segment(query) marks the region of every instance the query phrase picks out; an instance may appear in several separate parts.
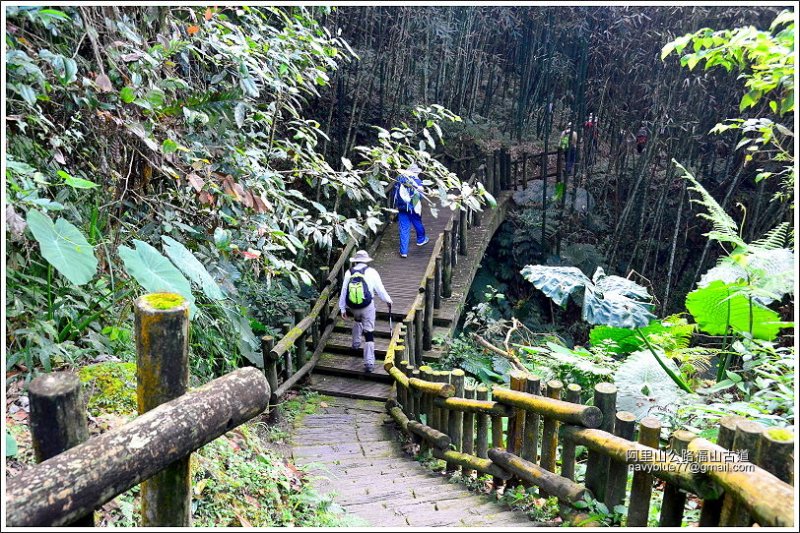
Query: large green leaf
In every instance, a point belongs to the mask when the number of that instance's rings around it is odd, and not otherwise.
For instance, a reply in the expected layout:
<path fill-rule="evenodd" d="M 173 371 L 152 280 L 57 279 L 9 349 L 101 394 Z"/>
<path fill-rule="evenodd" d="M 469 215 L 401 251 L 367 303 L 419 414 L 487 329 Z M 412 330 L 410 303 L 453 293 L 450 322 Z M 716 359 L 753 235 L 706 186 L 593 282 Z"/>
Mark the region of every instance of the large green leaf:
<path fill-rule="evenodd" d="M 653 354 L 648 351 L 637 351 L 629 356 L 616 372 L 615 383 L 618 390 L 617 403 L 617 409 L 633 413 L 639 419 L 649 415 L 670 414 L 675 415 L 676 407 L 685 394 L 673 381 L 668 374 L 655 360 Z M 663 360 L 678 376 L 680 372 L 674 362 L 662 355 Z"/>
<path fill-rule="evenodd" d="M 26 219 L 32 234 L 39 244 L 42 256 L 55 268 L 71 282 L 76 285 L 82 285 L 89 282 L 95 275 L 98 263 L 91 246 L 79 229 L 61 217 L 54 224 L 49 217 L 36 210 L 32 209 L 28 211 Z"/>
<path fill-rule="evenodd" d="M 645 327 L 639 329 L 640 332 L 654 342 L 668 351 L 677 347 L 687 346 L 694 330 L 694 325 L 687 324 L 685 319 L 681 319 L 678 315 L 652 321 Z M 641 349 L 645 348 L 646 344 L 637 331 L 631 329 L 611 327 L 601 325 L 593 328 L 590 333 L 590 346 L 598 346 L 607 340 L 615 342 L 616 346 L 609 347 L 608 351 L 618 354 L 629 354 Z"/>
<path fill-rule="evenodd" d="M 119 247 L 118 252 L 124 264 L 126 272 L 137 280 L 140 285 L 150 292 L 170 292 L 179 294 L 188 300 L 190 304 L 190 316 L 193 316 L 196 310 L 194 297 L 191 291 L 190 283 L 172 263 L 149 244 L 138 240 L 133 240 L 136 250 L 123 246 Z"/>
<path fill-rule="evenodd" d="M 794 291 L 795 261 L 794 251 L 785 248 L 767 249 L 751 247 L 749 252 L 745 254 L 735 254 L 721 259 L 718 264 L 703 275 L 698 283 L 698 287 L 702 288 L 717 280 L 727 283 L 734 283 L 740 281 L 746 281 L 753 289 L 754 294 L 759 294 L 754 298 L 760 303 L 766 305 Z"/>
<path fill-rule="evenodd" d="M 247 359 L 256 366 L 260 368 L 264 368 L 263 355 L 259 349 L 260 342 L 254 333 L 248 320 L 234 309 L 227 307 L 223 307 L 224 312 L 233 327 L 237 333 L 236 340 L 240 353 Z"/>
<path fill-rule="evenodd" d="M 751 308 L 752 310 L 752 334 L 755 339 L 772 340 L 776 338 L 780 330 L 792 325 L 781 321 L 777 313 L 747 298 L 740 291 L 746 287 L 746 283 L 727 283 L 717 280 L 688 294 L 686 300 L 686 306 L 696 321 L 700 329 L 712 335 L 726 335 L 728 324 L 735 331 L 742 333 L 751 331 Z"/>
<path fill-rule="evenodd" d="M 564 305 L 571 294 L 591 283 L 588 277 L 575 267 L 546 266 L 542 265 L 528 265 L 522 269 L 521 274 L 537 288 L 559 305 Z"/>
<path fill-rule="evenodd" d="M 225 296 L 217 283 L 204 266 L 184 245 L 166 235 L 161 237 L 165 245 L 164 250 L 169 259 L 181 270 L 181 272 L 202 289 L 203 293 L 210 299 L 215 300 L 222 300 Z"/>

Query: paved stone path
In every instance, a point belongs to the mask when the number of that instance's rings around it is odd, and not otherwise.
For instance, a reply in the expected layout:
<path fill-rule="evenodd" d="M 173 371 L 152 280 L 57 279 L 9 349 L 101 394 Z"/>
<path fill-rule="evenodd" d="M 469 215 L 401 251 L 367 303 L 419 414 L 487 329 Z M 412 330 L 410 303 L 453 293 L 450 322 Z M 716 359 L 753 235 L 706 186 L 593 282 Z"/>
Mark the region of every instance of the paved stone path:
<path fill-rule="evenodd" d="M 540 524 L 530 521 L 523 513 L 511 510 L 491 497 L 471 492 L 462 484 L 450 483 L 447 477 L 430 471 L 401 450 L 391 418 L 386 414 L 383 402 L 343 398 L 324 398 L 325 405 L 317 413 L 305 416 L 294 429 L 292 447 L 295 464 L 306 467 L 314 477 L 313 485 L 322 494 L 333 493 L 335 501 L 348 512 L 362 519 L 370 526 L 389 527 L 534 527 Z"/>

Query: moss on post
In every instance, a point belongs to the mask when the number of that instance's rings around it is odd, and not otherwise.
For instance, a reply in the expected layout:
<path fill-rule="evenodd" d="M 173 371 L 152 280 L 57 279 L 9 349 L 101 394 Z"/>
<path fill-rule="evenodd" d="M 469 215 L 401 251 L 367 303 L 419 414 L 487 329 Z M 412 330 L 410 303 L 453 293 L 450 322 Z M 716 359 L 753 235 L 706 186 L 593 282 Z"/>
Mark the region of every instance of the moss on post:
<path fill-rule="evenodd" d="M 487 453 L 489 448 L 489 422 L 490 418 L 488 414 L 481 413 L 477 415 L 476 426 L 476 455 L 481 458 L 486 458 L 488 457 Z M 487 401 L 489 393 L 487 387 L 483 385 L 479 385 L 476 390 L 476 397 L 477 401 Z"/>
<path fill-rule="evenodd" d="M 523 445 L 521 451 L 521 457 L 525 460 L 535 463 L 537 462 L 540 417 L 535 411 L 529 410 L 525 410 L 525 427 Z M 540 379 L 535 376 L 529 376 L 526 385 L 525 393 L 535 396 L 540 395 Z"/>
<path fill-rule="evenodd" d="M 138 413 L 142 415 L 164 403 L 183 395 L 187 391 L 189 374 L 188 355 L 189 305 L 181 296 L 174 294 L 149 294 L 136 299 L 134 307 L 137 354 L 137 395 Z M 142 504 L 142 525 L 146 527 L 186 527 L 190 525 L 191 503 L 191 480 L 189 467 L 190 455 L 178 460 L 142 484 L 141 488 Z"/>
<path fill-rule="evenodd" d="M 575 456 L 576 452 L 575 445 L 571 440 L 564 440 L 562 443 L 562 458 L 561 475 L 565 478 L 574 481 L 575 475 Z M 576 384 L 568 384 L 567 389 L 566 398 L 569 403 L 581 404 L 581 387 Z"/>
<path fill-rule="evenodd" d="M 459 411 L 451 411 L 449 415 L 447 432 L 451 439 L 451 443 L 455 451 L 461 452 L 463 440 L 463 412 Z M 455 397 L 463 398 L 465 391 L 465 372 L 460 369 L 455 369 L 450 372 L 450 380 L 455 389 Z M 451 463 L 447 464 L 448 471 L 455 471 L 457 465 Z"/>
<path fill-rule="evenodd" d="M 595 386 L 594 393 L 594 404 L 600 411 L 602 416 L 599 429 L 609 433 L 613 433 L 616 408 L 616 398 L 617 388 L 611 383 L 600 383 Z M 591 449 L 588 454 L 585 478 L 585 485 L 594 495 L 604 495 L 609 461 L 608 457 Z"/>
<path fill-rule="evenodd" d="M 794 435 L 790 428 L 768 428 L 761 434 L 755 454 L 755 463 L 765 470 L 771 473 L 786 483 L 793 485 L 794 479 Z"/>
<path fill-rule="evenodd" d="M 542 438 L 541 467 L 550 472 L 555 472 L 557 448 L 558 444 L 558 431 L 559 421 L 553 418 L 545 418 L 543 423 Z M 559 400 L 563 387 L 562 381 L 552 380 L 547 383 L 547 394 L 549 398 Z"/>

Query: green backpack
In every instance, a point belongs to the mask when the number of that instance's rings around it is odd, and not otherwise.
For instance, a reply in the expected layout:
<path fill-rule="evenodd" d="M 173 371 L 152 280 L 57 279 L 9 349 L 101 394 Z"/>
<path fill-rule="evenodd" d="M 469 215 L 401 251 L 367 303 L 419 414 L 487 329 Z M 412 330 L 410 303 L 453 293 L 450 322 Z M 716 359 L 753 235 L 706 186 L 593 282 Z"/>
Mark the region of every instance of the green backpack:
<path fill-rule="evenodd" d="M 366 282 L 364 275 L 365 270 L 356 272 L 355 268 L 351 268 L 350 272 L 351 276 L 347 288 L 347 303 L 349 308 L 359 309 L 367 307 L 372 301 L 372 295 Z"/>

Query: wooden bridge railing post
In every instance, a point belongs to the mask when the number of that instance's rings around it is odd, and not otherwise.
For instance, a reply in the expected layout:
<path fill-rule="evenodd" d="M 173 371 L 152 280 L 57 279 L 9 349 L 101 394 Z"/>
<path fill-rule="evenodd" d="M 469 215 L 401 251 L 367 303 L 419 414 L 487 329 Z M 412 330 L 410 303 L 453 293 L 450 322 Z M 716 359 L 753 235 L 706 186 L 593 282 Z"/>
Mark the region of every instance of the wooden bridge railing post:
<path fill-rule="evenodd" d="M 139 416 L 186 393 L 189 376 L 188 351 L 189 319 L 189 307 L 186 299 L 174 294 L 150 294 L 138 298 L 134 305 L 137 358 L 137 401 Z M 186 527 L 190 525 L 191 499 L 190 454 L 171 464 L 162 471 L 141 484 L 142 522 L 143 527 Z"/>
<path fill-rule="evenodd" d="M 463 429 L 464 417 L 463 412 L 454 409 L 449 415 L 447 434 L 450 436 L 453 449 L 458 452 L 462 452 L 463 436 Z M 465 372 L 460 369 L 455 369 L 450 372 L 451 383 L 455 388 L 455 397 L 463 398 L 465 393 Z M 449 472 L 455 471 L 459 468 L 454 464 L 448 464 L 447 468 Z"/>
<path fill-rule="evenodd" d="M 414 330 L 415 349 L 414 366 L 418 366 L 422 363 L 422 359 L 424 348 L 424 317 L 425 319 L 423 304 L 419 304 L 415 311 L 414 318 Z"/>
<path fill-rule="evenodd" d="M 587 459 L 587 463 L 584 486 L 599 498 L 605 493 L 605 485 L 608 469 L 608 457 L 597 452 L 589 450 Z M 617 388 L 611 383 L 598 383 L 594 389 L 594 405 L 602 411 L 603 419 L 599 429 L 613 434 L 616 407 L 616 398 Z"/>
<path fill-rule="evenodd" d="M 463 414 L 462 450 L 465 454 L 475 455 L 475 413 L 468 411 Z M 464 387 L 464 398 L 471 400 L 476 399 L 476 386 L 473 381 Z M 469 469 L 464 471 L 464 475 L 471 476 L 474 471 Z"/>
<path fill-rule="evenodd" d="M 425 417 L 424 421 L 429 427 L 433 427 L 433 395 L 425 393 L 422 397 L 422 405 L 421 410 Z M 431 367 L 427 365 L 420 366 L 421 379 L 428 381 L 433 381 L 433 372 Z"/>
<path fill-rule="evenodd" d="M 468 246 L 468 237 L 467 214 L 466 210 L 463 209 L 459 211 L 459 222 L 458 226 L 459 230 L 459 241 L 458 254 L 465 256 L 468 254 L 467 244 Z"/>
<path fill-rule="evenodd" d="M 40 376 L 32 381 L 28 390 L 30 406 L 30 429 L 33 448 L 36 459 L 39 463 L 57 455 L 87 440 L 89 435 L 85 407 L 81 392 L 81 383 L 79 377 L 71 372 L 56 372 Z M 94 527 L 94 512 L 90 512 L 67 525 L 74 527 Z"/>
<path fill-rule="evenodd" d="M 745 460 L 754 462 L 756 450 L 760 437 L 764 430 L 764 426 L 755 421 L 745 420 L 737 424 L 732 446 L 732 450 L 746 456 Z M 747 511 L 737 500 L 728 494 L 723 500 L 719 525 L 723 527 L 746 527 L 750 526 L 752 521 Z"/>
<path fill-rule="evenodd" d="M 605 495 L 605 503 L 608 508 L 612 509 L 616 506 L 622 504 L 625 500 L 625 493 L 628 474 L 628 467 L 627 463 L 611 460 L 609 466 L 608 477 Z M 616 413 L 615 427 L 615 435 L 626 440 L 632 440 L 635 428 L 635 422 L 636 418 L 634 414 L 624 411 L 620 411 Z"/>
<path fill-rule="evenodd" d="M 442 258 L 441 254 L 435 258 L 434 283 L 434 309 L 441 309 L 442 287 Z"/>
<path fill-rule="evenodd" d="M 543 469 L 555 473 L 558 439 L 558 432 L 559 422 L 553 418 L 544 418 L 542 433 L 541 459 L 540 464 Z M 552 380 L 547 383 L 547 397 L 560 400 L 563 387 L 562 381 L 557 380 Z M 549 496 L 540 489 L 541 498 Z"/>
<path fill-rule="evenodd" d="M 480 413 L 477 415 L 476 426 L 476 455 L 481 458 L 485 459 L 488 457 L 489 441 L 489 430 L 490 416 L 484 413 Z M 476 389 L 476 400 L 487 401 L 489 396 L 487 387 L 483 385 L 479 385 Z"/>
<path fill-rule="evenodd" d="M 686 493 L 682 491 L 676 486 L 668 482 L 664 489 L 660 519 L 659 520 L 659 527 L 681 527 L 686 499 Z M 686 453 L 689 444 L 697 435 L 685 430 L 677 430 L 672 435 L 669 448 L 674 453 L 681 456 Z"/>
<path fill-rule="evenodd" d="M 448 408 L 442 408 L 440 414 L 440 425 L 439 430 L 444 433 L 448 433 L 449 427 L 449 421 L 451 414 Z M 451 376 L 450 371 L 438 371 L 436 373 L 437 381 L 441 383 L 451 383 Z"/>
<path fill-rule="evenodd" d="M 287 349 L 284 353 L 283 358 L 283 362 L 284 366 L 283 370 L 284 376 L 284 381 L 289 380 L 294 373 L 292 353 L 291 349 Z M 287 322 L 283 324 L 283 335 L 284 337 L 289 334 L 293 326 L 292 322 Z"/>
<path fill-rule="evenodd" d="M 628 527 L 646 527 L 648 522 L 650 502 L 653 483 L 653 476 L 644 470 L 635 470 L 633 477 L 628 508 L 627 523 Z M 638 442 L 655 450 L 659 449 L 661 422 L 656 417 L 645 417 L 640 421 Z"/>
<path fill-rule="evenodd" d="M 432 350 L 432 342 L 434 322 L 435 302 L 435 296 L 434 287 L 435 283 L 433 273 L 425 279 L 424 319 L 423 330 L 423 350 Z M 421 357 L 418 363 L 419 365 L 421 362 Z"/>
<path fill-rule="evenodd" d="M 417 365 L 416 354 L 415 328 L 413 319 L 406 319 L 403 323 L 405 334 L 405 341 L 406 359 L 411 365 Z"/>
<path fill-rule="evenodd" d="M 295 344 L 297 368 L 301 368 L 307 363 L 307 333 L 303 332 L 298 338 Z M 294 313 L 295 325 L 299 324 L 305 318 L 305 312 L 301 309 L 297 309 Z"/>
<path fill-rule="evenodd" d="M 562 457 L 561 476 L 572 481 L 575 479 L 575 471 L 576 447 L 574 442 L 570 439 L 564 439 L 562 443 Z M 567 385 L 566 401 L 577 404 L 581 404 L 581 387 L 575 383 Z"/>
<path fill-rule="evenodd" d="M 790 435 L 791 438 L 787 438 L 787 430 L 778 428 L 768 428 L 762 433 L 756 450 L 755 459 L 755 464 L 771 473 L 786 483 L 794 485 L 793 473 L 794 469 L 794 461 L 793 457 L 794 445 L 794 434 Z"/>
<path fill-rule="evenodd" d="M 270 407 L 270 415 L 274 416 L 274 409 L 277 399 L 274 395 L 278 388 L 278 359 L 272 351 L 275 343 L 274 337 L 270 336 L 263 336 L 261 340 L 262 352 L 265 369 L 265 376 L 269 384 L 272 398 L 269 399 Z"/>
<path fill-rule="evenodd" d="M 413 407 L 413 411 L 412 416 L 409 416 L 410 420 L 412 418 L 418 422 L 422 421 L 421 405 L 422 401 L 421 395 L 421 391 L 413 388 L 410 392 L 412 397 L 410 402 Z M 408 377 L 411 378 L 420 379 L 421 373 L 419 368 L 409 367 L 409 373 Z"/>
<path fill-rule="evenodd" d="M 452 238 L 452 230 L 446 227 L 443 234 L 442 259 L 442 296 L 449 299 L 452 295 L 452 264 L 450 250 Z"/>

